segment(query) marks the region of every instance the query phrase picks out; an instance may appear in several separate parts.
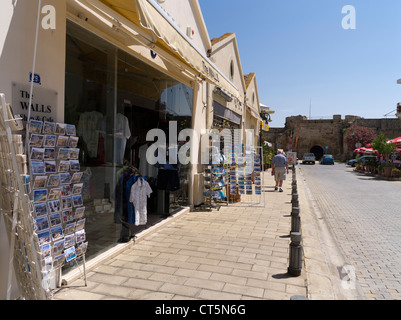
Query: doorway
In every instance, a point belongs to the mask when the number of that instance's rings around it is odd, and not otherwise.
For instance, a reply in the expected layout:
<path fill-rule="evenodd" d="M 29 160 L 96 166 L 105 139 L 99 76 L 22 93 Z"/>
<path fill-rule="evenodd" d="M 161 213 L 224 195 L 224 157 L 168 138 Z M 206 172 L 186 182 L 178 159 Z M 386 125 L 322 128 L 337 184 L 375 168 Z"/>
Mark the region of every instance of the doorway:
<path fill-rule="evenodd" d="M 315 146 L 310 149 L 310 152 L 314 154 L 316 158 L 316 160 L 320 160 L 322 157 L 324 153 L 324 151 L 322 147 L 318 146 Z"/>

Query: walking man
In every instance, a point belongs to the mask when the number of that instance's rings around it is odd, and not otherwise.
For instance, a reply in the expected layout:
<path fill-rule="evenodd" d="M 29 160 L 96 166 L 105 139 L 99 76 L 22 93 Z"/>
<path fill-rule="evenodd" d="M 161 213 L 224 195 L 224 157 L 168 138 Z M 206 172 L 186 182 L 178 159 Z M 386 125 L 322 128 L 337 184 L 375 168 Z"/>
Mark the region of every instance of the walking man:
<path fill-rule="evenodd" d="M 288 163 L 287 159 L 283 153 L 283 149 L 278 149 L 277 155 L 274 156 L 271 163 L 272 165 L 272 175 L 274 175 L 275 179 L 275 191 L 279 190 L 279 192 L 283 192 L 282 185 L 283 185 L 283 181 L 286 180 L 286 174 L 288 174 Z"/>

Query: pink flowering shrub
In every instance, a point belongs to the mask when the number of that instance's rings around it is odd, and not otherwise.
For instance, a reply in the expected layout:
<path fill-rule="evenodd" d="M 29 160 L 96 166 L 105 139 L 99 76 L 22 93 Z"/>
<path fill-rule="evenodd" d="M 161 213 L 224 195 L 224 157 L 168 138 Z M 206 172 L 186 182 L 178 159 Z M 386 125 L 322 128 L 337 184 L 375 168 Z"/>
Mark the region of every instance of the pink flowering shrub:
<path fill-rule="evenodd" d="M 356 125 L 352 125 L 352 126 L 344 130 L 344 140 L 347 144 L 349 151 L 353 151 L 356 147 L 355 148 L 356 143 L 360 142 L 362 146 L 366 146 L 366 145 L 371 143 L 376 137 L 377 136 L 375 130 L 370 128 L 365 127 Z"/>

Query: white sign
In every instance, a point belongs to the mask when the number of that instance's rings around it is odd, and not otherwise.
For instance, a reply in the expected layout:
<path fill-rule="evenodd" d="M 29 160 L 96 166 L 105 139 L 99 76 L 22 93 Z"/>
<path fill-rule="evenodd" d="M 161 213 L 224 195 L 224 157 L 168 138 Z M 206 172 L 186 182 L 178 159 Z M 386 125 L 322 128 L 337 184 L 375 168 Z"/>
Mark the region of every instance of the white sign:
<path fill-rule="evenodd" d="M 33 93 L 32 102 L 30 108 L 31 109 L 30 118 L 40 121 L 48 121 L 53 122 L 57 120 L 57 91 L 34 86 Z M 12 106 L 14 114 L 20 114 L 22 117 L 24 122 L 27 121 L 29 107 L 30 97 L 30 85 L 21 84 L 17 83 L 13 83 L 12 94 Z"/>
<path fill-rule="evenodd" d="M 289 165 L 295 165 L 297 162 L 297 153 L 295 152 L 287 152 L 287 160 Z"/>

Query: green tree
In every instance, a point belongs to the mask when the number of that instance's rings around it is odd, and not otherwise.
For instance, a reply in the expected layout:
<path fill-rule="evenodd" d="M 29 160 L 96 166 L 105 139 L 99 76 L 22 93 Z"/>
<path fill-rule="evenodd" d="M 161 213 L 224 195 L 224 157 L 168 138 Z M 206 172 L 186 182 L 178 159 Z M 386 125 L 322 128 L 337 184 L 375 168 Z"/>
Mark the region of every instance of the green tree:
<path fill-rule="evenodd" d="M 392 142 L 389 142 L 385 135 L 383 133 L 379 133 L 379 135 L 375 138 L 371 144 L 371 145 L 373 149 L 378 151 L 380 154 L 384 154 L 386 159 L 386 164 L 389 164 L 390 160 L 390 154 L 394 153 L 396 150 L 396 144 Z"/>

